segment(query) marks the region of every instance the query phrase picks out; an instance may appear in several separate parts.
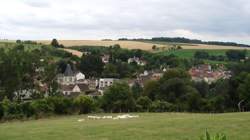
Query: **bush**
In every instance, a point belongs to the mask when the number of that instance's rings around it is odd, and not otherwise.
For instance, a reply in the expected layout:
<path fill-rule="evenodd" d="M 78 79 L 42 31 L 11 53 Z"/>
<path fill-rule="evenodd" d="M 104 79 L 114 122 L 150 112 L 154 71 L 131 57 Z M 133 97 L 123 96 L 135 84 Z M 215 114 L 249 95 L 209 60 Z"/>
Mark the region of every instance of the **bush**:
<path fill-rule="evenodd" d="M 91 97 L 85 96 L 80 96 L 76 98 L 74 102 L 77 107 L 78 107 L 79 113 L 80 114 L 86 114 L 91 112 L 95 109 L 95 105 L 94 101 Z"/>
<path fill-rule="evenodd" d="M 54 110 L 53 110 L 55 114 L 60 114 L 58 115 L 65 114 L 69 114 L 73 113 L 73 100 L 68 98 L 60 97 L 51 97 L 47 98 L 48 105 L 49 104 L 51 104 L 53 106 Z"/>
<path fill-rule="evenodd" d="M 34 115 L 34 111 L 32 107 L 31 108 L 31 103 L 29 102 L 24 102 L 26 103 L 22 103 L 20 104 L 22 112 L 25 116 L 27 118 L 32 117 Z"/>
<path fill-rule="evenodd" d="M 150 108 L 150 111 L 153 112 L 165 112 L 174 111 L 175 109 L 174 105 L 173 105 L 170 103 L 163 101 L 161 101 L 157 100 L 153 102 Z"/>
<path fill-rule="evenodd" d="M 149 109 L 152 103 L 151 99 L 150 99 L 146 96 L 142 96 L 138 98 L 136 103 L 137 103 L 138 112 L 139 111 L 149 111 Z"/>
<path fill-rule="evenodd" d="M 43 100 L 38 100 L 34 101 L 31 103 L 31 107 L 34 112 L 34 114 L 37 116 L 35 117 L 40 117 L 53 113 L 54 109 L 54 106 L 51 104 L 47 104 L 49 103 L 45 100 L 47 99 L 41 99 Z"/>

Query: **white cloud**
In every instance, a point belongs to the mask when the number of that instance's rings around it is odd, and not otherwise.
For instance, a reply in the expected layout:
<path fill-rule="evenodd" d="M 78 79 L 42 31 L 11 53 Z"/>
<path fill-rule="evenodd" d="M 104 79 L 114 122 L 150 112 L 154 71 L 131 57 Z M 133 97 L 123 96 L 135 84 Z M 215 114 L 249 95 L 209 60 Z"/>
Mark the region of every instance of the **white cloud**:
<path fill-rule="evenodd" d="M 243 43 L 250 43 L 250 1 L 246 0 L 158 0 L 127 0 L 123 1 L 117 0 L 53 0 L 12 0 L 8 1 L 2 1 L 0 7 L 0 38 L 20 39 L 50 39 L 56 37 L 66 39 L 94 39 L 109 38 L 130 37 L 134 38 L 139 37 L 172 36 L 180 36 L 192 38 L 196 38 L 206 40 L 210 39 L 228 41 L 235 41 Z"/>

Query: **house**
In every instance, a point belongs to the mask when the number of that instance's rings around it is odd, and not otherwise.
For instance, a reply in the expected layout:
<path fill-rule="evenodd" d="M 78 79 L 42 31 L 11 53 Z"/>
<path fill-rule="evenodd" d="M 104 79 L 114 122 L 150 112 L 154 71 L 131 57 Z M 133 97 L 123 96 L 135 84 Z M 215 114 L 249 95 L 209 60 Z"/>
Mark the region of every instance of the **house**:
<path fill-rule="evenodd" d="M 136 83 L 139 83 L 143 88 L 147 82 L 153 80 L 160 80 L 160 78 L 162 78 L 164 73 L 160 71 L 154 70 L 150 71 L 145 71 L 137 76 L 137 78 L 133 80 L 128 81 L 129 85 L 132 86 Z"/>
<path fill-rule="evenodd" d="M 59 89 L 63 94 L 63 95 L 67 96 L 71 96 L 73 94 L 78 94 L 86 91 L 89 90 L 88 83 L 89 82 L 85 79 L 85 75 L 83 73 L 79 72 L 73 72 L 70 65 L 68 64 L 64 73 L 57 76 L 57 81 L 59 85 Z"/>
<path fill-rule="evenodd" d="M 148 63 L 146 61 L 142 60 L 141 59 L 137 57 L 132 57 L 134 58 L 129 58 L 128 61 L 129 64 L 133 63 L 137 63 L 135 64 L 142 66 L 144 66 Z"/>
<path fill-rule="evenodd" d="M 88 85 L 86 84 L 72 84 L 68 85 L 60 85 L 60 89 L 63 94 L 63 95 L 68 96 L 77 96 L 84 91 L 88 91 L 89 89 Z"/>
<path fill-rule="evenodd" d="M 219 79 L 227 79 L 231 77 L 231 72 L 229 71 L 225 71 L 221 66 L 219 69 L 215 70 L 212 69 L 211 65 L 201 65 L 194 67 L 189 70 L 189 74 L 191 75 L 193 81 L 200 82 L 200 81 L 204 81 L 210 84 L 217 81 Z"/>
<path fill-rule="evenodd" d="M 112 86 L 115 81 L 118 81 L 118 79 L 112 78 L 102 78 L 98 80 L 96 80 L 96 86 L 100 89 L 106 89 L 104 88 L 108 87 Z"/>
<path fill-rule="evenodd" d="M 110 56 L 111 55 L 106 55 L 106 54 L 101 57 L 103 63 L 107 64 L 108 62 L 109 64 Z"/>

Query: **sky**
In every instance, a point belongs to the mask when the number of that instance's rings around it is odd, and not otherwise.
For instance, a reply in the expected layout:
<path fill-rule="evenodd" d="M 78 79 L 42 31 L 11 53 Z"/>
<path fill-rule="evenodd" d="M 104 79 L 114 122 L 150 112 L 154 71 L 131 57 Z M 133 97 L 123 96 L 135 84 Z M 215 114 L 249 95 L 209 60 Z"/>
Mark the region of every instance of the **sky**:
<path fill-rule="evenodd" d="M 185 37 L 193 39 L 224 41 L 236 42 L 241 43 L 250 44 L 250 0 L 7 0 L 1 0 L 0 11 L 0 39 L 13 39 L 34 40 L 53 39 L 51 38 L 64 39 L 116 39 L 124 37 L 131 38 L 172 37 Z"/>

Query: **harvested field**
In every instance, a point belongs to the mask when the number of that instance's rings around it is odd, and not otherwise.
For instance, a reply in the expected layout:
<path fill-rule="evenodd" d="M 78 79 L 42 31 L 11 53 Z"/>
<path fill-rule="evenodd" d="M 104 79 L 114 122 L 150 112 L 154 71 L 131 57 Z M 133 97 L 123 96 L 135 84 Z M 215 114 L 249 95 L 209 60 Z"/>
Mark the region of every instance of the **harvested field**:
<path fill-rule="evenodd" d="M 198 44 L 177 43 L 160 42 L 148 41 L 141 42 L 139 41 L 110 41 L 92 40 L 59 40 L 59 43 L 62 44 L 67 47 L 76 46 L 109 46 L 117 44 L 121 45 L 122 48 L 133 49 L 152 50 L 152 46 L 155 45 L 159 48 L 164 48 L 162 47 L 168 48 L 172 47 L 174 45 L 179 45 L 184 49 L 196 49 L 215 50 L 219 50 L 238 49 L 249 49 L 250 51 L 250 48 L 241 47 L 229 46 L 214 45 Z M 50 44 L 51 41 L 45 40 L 43 41 L 38 41 L 38 42 L 46 44 Z"/>
<path fill-rule="evenodd" d="M 151 50 L 152 50 L 152 46 L 155 45 L 158 47 L 169 47 L 168 45 L 164 45 L 152 43 L 148 43 L 135 41 L 110 41 L 92 40 L 59 40 L 59 43 L 62 44 L 67 47 L 74 46 L 105 46 L 107 47 L 112 45 L 119 44 L 122 48 L 133 49 Z M 51 41 L 37 41 L 46 44 L 50 44 Z"/>

